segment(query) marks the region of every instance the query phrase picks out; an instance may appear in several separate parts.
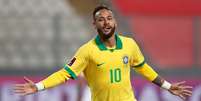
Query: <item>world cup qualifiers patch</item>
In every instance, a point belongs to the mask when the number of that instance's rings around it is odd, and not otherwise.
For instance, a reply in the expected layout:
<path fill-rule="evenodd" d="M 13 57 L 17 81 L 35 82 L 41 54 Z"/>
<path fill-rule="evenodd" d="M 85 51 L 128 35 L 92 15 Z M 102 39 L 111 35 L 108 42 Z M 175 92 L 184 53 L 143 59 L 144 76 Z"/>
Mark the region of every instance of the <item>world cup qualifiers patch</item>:
<path fill-rule="evenodd" d="M 72 59 L 71 60 L 68 64 L 70 66 L 72 66 L 76 59 L 75 57 Z"/>
<path fill-rule="evenodd" d="M 124 64 L 128 64 L 128 60 L 129 62 L 128 57 L 129 56 L 124 56 L 123 58 L 123 62 Z"/>

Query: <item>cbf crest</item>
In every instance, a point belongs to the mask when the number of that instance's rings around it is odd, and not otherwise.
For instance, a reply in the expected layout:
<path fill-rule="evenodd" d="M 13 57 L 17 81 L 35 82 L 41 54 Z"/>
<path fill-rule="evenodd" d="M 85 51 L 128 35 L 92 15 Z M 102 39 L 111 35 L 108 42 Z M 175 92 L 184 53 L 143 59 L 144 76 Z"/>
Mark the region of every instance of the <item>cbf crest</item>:
<path fill-rule="evenodd" d="M 129 59 L 128 56 L 123 56 L 123 62 L 125 65 L 128 64 Z"/>

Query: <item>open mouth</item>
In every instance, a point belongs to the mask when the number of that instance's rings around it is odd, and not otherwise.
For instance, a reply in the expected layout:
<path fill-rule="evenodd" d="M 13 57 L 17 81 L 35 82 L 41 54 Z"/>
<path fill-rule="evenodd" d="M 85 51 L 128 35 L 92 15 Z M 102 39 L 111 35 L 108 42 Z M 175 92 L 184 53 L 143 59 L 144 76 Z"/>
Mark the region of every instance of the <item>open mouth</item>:
<path fill-rule="evenodd" d="M 110 32 L 112 28 L 113 27 L 104 27 L 103 30 L 106 34 Z"/>

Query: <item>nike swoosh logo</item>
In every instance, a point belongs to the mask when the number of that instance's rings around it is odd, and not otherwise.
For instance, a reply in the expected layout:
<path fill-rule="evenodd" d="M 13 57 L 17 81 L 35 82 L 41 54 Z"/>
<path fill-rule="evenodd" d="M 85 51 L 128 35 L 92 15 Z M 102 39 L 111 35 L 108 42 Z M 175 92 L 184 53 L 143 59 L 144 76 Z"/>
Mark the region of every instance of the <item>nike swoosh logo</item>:
<path fill-rule="evenodd" d="M 98 66 L 98 67 L 106 63 L 101 63 L 96 65 Z"/>

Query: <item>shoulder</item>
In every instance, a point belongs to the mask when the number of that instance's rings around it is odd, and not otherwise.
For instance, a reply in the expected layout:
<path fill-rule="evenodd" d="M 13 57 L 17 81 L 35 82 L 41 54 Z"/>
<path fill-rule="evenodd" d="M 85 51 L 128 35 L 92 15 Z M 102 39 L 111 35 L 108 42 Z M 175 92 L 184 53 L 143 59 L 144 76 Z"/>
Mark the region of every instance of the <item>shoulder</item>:
<path fill-rule="evenodd" d="M 119 37 L 122 41 L 123 43 L 130 44 L 136 44 L 136 41 L 131 37 L 127 36 L 119 35 Z"/>
<path fill-rule="evenodd" d="M 126 36 L 119 35 L 119 36 L 122 41 L 123 45 L 130 48 L 131 49 L 135 49 L 133 50 L 139 49 L 139 46 L 137 42 L 136 42 L 134 38 Z"/>
<path fill-rule="evenodd" d="M 95 51 L 99 49 L 98 48 L 95 41 L 95 38 L 92 38 L 92 39 L 82 45 L 78 50 L 79 52 L 82 51 L 82 53 L 89 54 L 90 54 Z"/>
<path fill-rule="evenodd" d="M 119 39 L 127 40 L 131 40 L 132 38 L 132 37 L 121 35 L 117 35 L 121 38 Z"/>
<path fill-rule="evenodd" d="M 92 40 L 89 40 L 89 41 L 83 44 L 79 49 L 80 50 L 87 51 L 91 49 L 92 45 Z"/>

